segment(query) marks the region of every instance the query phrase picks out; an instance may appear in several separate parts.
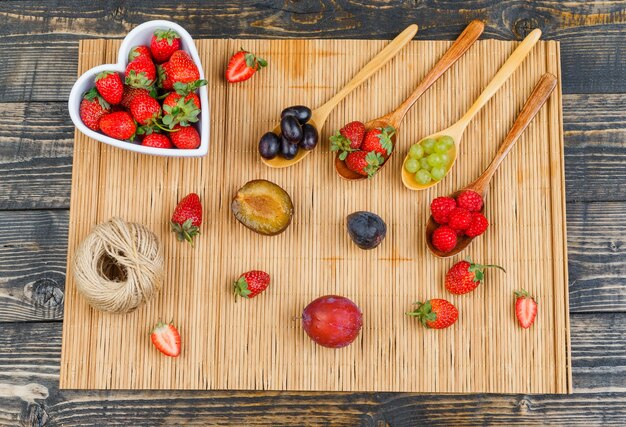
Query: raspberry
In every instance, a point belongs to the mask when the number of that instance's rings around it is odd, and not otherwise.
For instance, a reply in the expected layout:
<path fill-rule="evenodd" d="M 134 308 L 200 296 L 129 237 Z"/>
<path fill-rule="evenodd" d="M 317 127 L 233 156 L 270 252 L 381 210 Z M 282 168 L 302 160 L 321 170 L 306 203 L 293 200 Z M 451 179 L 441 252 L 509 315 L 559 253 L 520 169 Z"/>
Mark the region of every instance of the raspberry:
<path fill-rule="evenodd" d="M 441 226 L 434 231 L 431 237 L 431 242 L 433 246 L 442 252 L 446 253 L 452 251 L 456 247 L 457 241 L 457 235 L 455 231 L 451 228 L 447 226 Z"/>
<path fill-rule="evenodd" d="M 450 212 L 448 226 L 457 231 L 462 230 L 466 230 L 470 226 L 472 215 L 467 209 L 463 208 L 455 208 Z"/>
<path fill-rule="evenodd" d="M 465 231 L 465 234 L 469 237 L 475 237 L 480 235 L 485 232 L 489 225 L 488 221 L 484 215 L 477 212 L 472 213 L 470 225 Z"/>
<path fill-rule="evenodd" d="M 483 205 L 483 200 L 481 196 L 476 192 L 469 190 L 465 190 L 458 195 L 456 202 L 458 206 L 466 209 L 471 212 L 477 212 L 481 210 Z"/>
<path fill-rule="evenodd" d="M 452 210 L 456 208 L 456 203 L 454 199 L 450 197 L 436 197 L 431 203 L 430 207 L 433 218 L 438 224 L 447 224 L 449 219 L 449 215 Z"/>

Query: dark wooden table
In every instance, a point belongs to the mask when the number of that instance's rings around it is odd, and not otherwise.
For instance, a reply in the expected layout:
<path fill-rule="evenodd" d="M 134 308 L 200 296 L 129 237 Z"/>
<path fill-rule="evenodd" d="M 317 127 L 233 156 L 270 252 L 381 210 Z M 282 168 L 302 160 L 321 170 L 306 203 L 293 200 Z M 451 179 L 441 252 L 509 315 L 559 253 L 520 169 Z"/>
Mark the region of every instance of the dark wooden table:
<path fill-rule="evenodd" d="M 154 1 L 0 0 L 0 259 L 0 425 L 151 425 L 212 424 L 331 425 L 505 424 L 626 424 L 626 43 L 626 1 L 495 1 L 339 0 L 186 2 Z M 73 141 L 74 130 L 65 104 L 76 73 L 79 38 L 121 37 L 141 22 L 160 18 L 178 21 L 196 38 L 231 37 L 364 38 L 390 39 L 411 22 L 420 24 L 418 39 L 453 39 L 471 19 L 480 18 L 487 24 L 483 38 L 519 40 L 533 28 L 542 28 L 545 39 L 561 40 L 566 169 L 572 359 L 574 395 L 439 395 L 380 393 L 309 393 L 275 392 L 62 391 L 58 389 Z"/>

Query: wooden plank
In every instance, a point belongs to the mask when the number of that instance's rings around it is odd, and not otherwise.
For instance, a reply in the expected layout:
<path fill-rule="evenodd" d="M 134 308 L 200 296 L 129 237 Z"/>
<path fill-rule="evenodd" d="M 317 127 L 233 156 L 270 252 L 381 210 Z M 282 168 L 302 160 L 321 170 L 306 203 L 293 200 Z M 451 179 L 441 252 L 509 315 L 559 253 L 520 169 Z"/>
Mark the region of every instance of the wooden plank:
<path fill-rule="evenodd" d="M 626 320 L 626 314 L 575 314 L 571 316 L 573 369 L 575 391 L 575 395 L 447 395 L 376 393 L 340 393 L 189 391 L 60 391 L 58 387 L 61 332 L 61 323 L 4 324 L 0 336 L 0 407 L 0 426 L 22 423 L 29 425 L 66 425 L 89 424 L 126 425 L 130 422 L 137 426 L 161 424 L 166 418 L 169 425 L 182 425 L 197 420 L 213 424 L 262 425 L 382 425 L 452 424 L 456 425 L 487 424 L 509 425 L 513 423 L 574 425 L 617 424 L 626 417 L 626 333 L 622 326 Z M 35 398 L 32 403 L 19 399 L 18 392 L 24 399 Z"/>

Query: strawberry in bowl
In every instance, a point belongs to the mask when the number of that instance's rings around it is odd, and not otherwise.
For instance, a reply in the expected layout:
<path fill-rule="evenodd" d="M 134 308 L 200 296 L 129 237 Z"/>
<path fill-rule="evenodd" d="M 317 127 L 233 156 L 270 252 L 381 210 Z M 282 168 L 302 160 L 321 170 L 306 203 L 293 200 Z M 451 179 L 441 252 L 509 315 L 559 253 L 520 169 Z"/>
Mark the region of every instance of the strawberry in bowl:
<path fill-rule="evenodd" d="M 132 30 L 123 41 L 118 53 L 118 63 L 94 67 L 82 75 L 73 86 L 68 103 L 71 118 L 76 127 L 89 137 L 116 147 L 146 154 L 176 157 L 199 157 L 207 154 L 209 141 L 209 107 L 206 82 L 198 54 L 192 38 L 183 28 L 172 22 L 160 20 L 145 22 Z"/>

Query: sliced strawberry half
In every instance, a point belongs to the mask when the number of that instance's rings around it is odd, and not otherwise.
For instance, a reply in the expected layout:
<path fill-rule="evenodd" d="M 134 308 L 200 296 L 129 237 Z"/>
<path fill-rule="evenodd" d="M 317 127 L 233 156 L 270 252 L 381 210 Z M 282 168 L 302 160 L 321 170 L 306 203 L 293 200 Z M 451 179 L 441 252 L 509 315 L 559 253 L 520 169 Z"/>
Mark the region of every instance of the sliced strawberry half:
<path fill-rule="evenodd" d="M 167 356 L 176 357 L 180 354 L 181 348 L 181 341 L 179 332 L 172 323 L 167 324 L 159 322 L 152 331 L 151 336 L 152 344 L 162 353 Z"/>
<path fill-rule="evenodd" d="M 535 321 L 538 309 L 538 305 L 532 296 L 531 297 L 526 290 L 522 289 L 515 292 L 516 299 L 515 306 L 515 313 L 521 327 L 526 329 L 530 327 Z"/>

